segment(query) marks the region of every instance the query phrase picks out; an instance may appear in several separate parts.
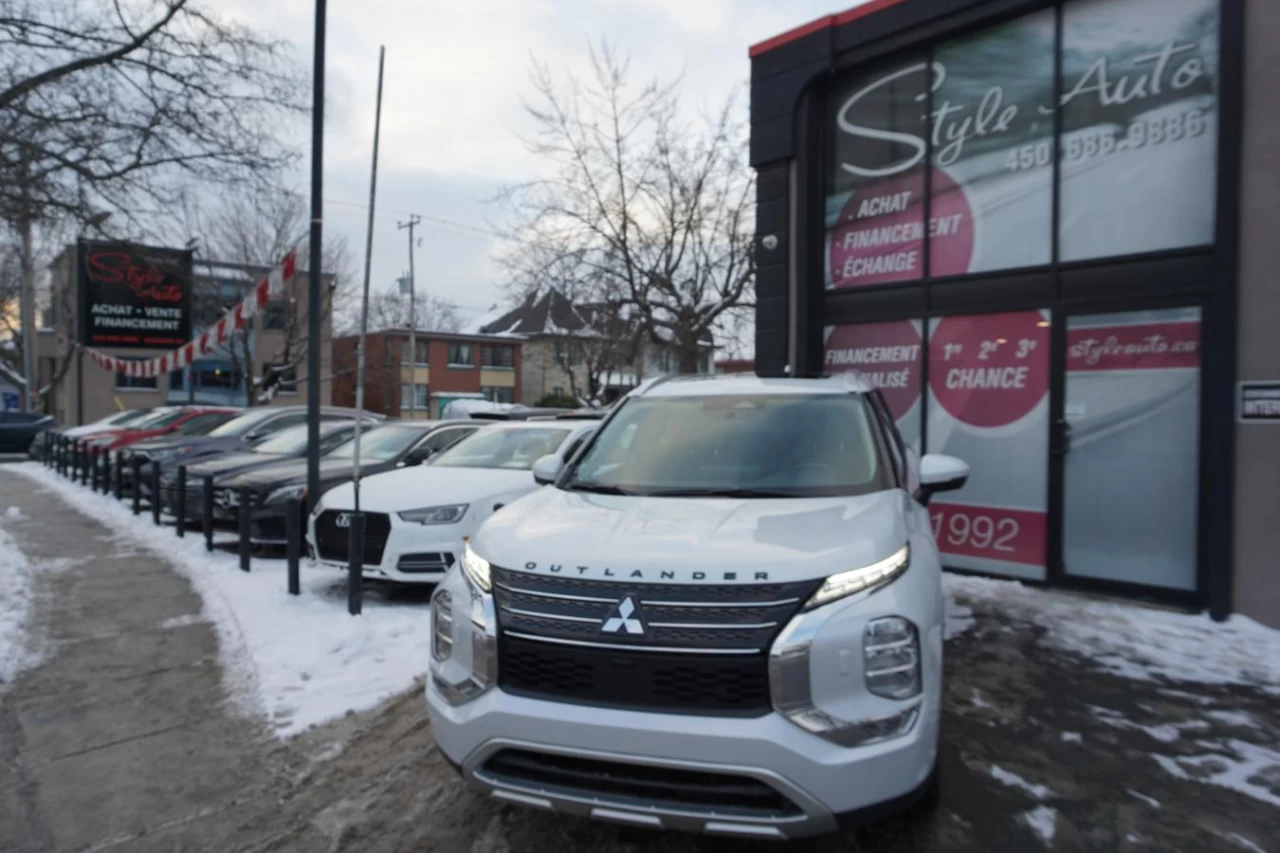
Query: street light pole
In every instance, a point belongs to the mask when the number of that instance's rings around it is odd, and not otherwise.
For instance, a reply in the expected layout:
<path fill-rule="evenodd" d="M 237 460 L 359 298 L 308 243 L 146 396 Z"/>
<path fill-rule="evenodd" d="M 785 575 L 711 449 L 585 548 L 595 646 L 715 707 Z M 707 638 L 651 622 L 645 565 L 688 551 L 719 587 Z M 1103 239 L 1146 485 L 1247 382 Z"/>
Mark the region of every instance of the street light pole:
<path fill-rule="evenodd" d="M 314 507 L 319 493 L 320 398 L 321 394 L 321 327 L 322 277 L 323 156 L 325 73 L 326 0 L 316 0 L 314 42 L 311 186 L 308 301 L 308 339 L 307 416 L 308 432 L 306 501 L 308 511 Z"/>
<path fill-rule="evenodd" d="M 410 420 L 416 419 L 416 313 L 416 286 L 414 270 L 414 229 L 421 221 L 421 217 L 416 214 L 411 214 L 408 222 L 398 224 L 398 229 L 407 229 L 409 241 L 409 274 L 408 278 L 410 302 L 409 329 L 410 375 Z"/>

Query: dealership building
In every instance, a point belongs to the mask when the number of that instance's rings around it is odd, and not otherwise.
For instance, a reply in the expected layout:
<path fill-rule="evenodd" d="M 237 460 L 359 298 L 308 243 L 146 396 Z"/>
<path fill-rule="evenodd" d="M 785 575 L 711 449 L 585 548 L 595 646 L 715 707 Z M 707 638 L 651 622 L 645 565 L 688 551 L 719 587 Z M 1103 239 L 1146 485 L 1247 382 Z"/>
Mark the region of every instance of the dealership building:
<path fill-rule="evenodd" d="M 758 176 L 756 366 L 761 375 L 861 371 L 882 389 L 905 439 L 921 451 L 960 456 L 973 470 L 967 486 L 930 506 L 939 544 L 951 568 L 1206 610 L 1219 619 L 1237 612 L 1280 627 L 1280 241 L 1273 234 L 1280 217 L 1280 1 L 1256 0 L 874 0 L 791 30 L 751 48 L 751 159 Z"/>

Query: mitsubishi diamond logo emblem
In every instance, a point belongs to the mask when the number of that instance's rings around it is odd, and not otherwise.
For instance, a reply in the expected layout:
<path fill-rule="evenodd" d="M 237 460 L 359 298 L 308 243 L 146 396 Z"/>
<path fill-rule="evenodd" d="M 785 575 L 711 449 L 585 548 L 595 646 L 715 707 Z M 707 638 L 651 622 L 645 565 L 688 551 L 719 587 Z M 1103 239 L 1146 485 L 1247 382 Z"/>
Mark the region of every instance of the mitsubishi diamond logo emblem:
<path fill-rule="evenodd" d="M 645 630 L 638 614 L 638 609 L 631 596 L 627 596 L 616 605 L 602 627 L 601 632 L 613 634 L 622 633 L 628 634 L 643 635 Z"/>

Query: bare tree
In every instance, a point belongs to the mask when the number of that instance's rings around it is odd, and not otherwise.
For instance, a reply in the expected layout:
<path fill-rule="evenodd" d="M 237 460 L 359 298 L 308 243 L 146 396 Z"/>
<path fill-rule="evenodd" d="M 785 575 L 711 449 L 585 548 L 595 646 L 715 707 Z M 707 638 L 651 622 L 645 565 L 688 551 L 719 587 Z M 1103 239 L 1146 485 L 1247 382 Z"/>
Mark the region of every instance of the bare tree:
<path fill-rule="evenodd" d="M 202 260 L 246 268 L 243 272 L 252 284 L 294 248 L 301 262 L 308 258 L 308 216 L 306 200 L 298 194 L 278 189 L 262 194 L 232 196 L 206 217 L 195 211 L 189 212 L 189 226 L 200 236 Z M 267 307 L 265 314 L 256 321 L 282 333 L 283 345 L 272 369 L 255 378 L 249 340 L 251 329 L 236 331 L 227 348 L 234 374 L 242 378 L 250 405 L 271 400 L 282 382 L 291 376 L 299 382 L 305 381 L 305 366 L 310 346 L 306 305 L 307 276 L 302 262 L 297 276 L 286 283 L 285 293 Z M 322 295 L 322 325 L 332 321 L 335 307 L 352 288 L 351 257 L 344 240 L 330 236 L 323 250 L 323 272 L 331 283 Z M 216 316 L 233 305 L 236 300 L 225 301 L 212 278 L 206 277 L 193 294 L 193 310 L 206 316 Z M 198 283 L 202 271 L 199 262 L 196 269 Z M 325 346 L 327 341 L 315 342 L 316 346 Z"/>
<path fill-rule="evenodd" d="M 414 301 L 413 312 L 417 317 L 410 317 L 410 298 L 401 292 L 397 286 L 371 296 L 369 307 L 369 330 L 408 329 L 412 324 L 418 331 L 461 332 L 463 325 L 463 320 L 457 308 L 451 303 L 432 296 L 420 296 Z M 359 328 L 358 304 L 353 304 L 355 314 L 344 318 L 343 328 L 355 332 Z"/>
<path fill-rule="evenodd" d="M 618 294 L 618 302 L 633 309 L 644 333 L 673 347 L 682 372 L 695 372 L 709 336 L 728 311 L 750 305 L 754 297 L 754 177 L 746 161 L 746 135 L 733 97 L 715 114 L 695 122 L 684 120 L 676 84 L 655 81 L 638 87 L 631 83 L 627 61 L 605 45 L 591 51 L 592 74 L 585 80 L 570 76 L 559 84 L 545 65 L 535 64 L 532 74 L 533 100 L 525 106 L 537 131 L 526 142 L 530 151 L 552 167 L 549 177 L 504 187 L 499 197 L 510 209 L 518 226 L 501 260 L 516 290 L 525 291 L 551 282 L 576 299 L 592 300 L 599 294 Z"/>
<path fill-rule="evenodd" d="M 302 109 L 302 79 L 283 42 L 266 38 L 243 26 L 220 18 L 212 0 L 0 0 L 0 216 L 8 221 L 89 218 L 95 210 L 109 210 L 135 225 L 172 206 L 192 184 L 227 186 L 256 184 L 262 175 L 274 175 L 295 161 L 297 154 L 282 131 L 282 122 Z"/>

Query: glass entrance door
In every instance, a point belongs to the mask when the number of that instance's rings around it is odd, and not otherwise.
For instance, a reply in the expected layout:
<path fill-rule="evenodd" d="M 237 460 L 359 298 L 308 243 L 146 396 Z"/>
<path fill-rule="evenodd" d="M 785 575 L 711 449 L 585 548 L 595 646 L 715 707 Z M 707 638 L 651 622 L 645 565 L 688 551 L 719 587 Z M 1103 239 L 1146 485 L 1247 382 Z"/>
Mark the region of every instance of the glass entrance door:
<path fill-rule="evenodd" d="M 1064 577 L 1110 581 L 1190 592 L 1197 586 L 1201 329 L 1198 307 L 1101 314 L 1075 315 L 1066 317 L 1062 547 Z"/>

